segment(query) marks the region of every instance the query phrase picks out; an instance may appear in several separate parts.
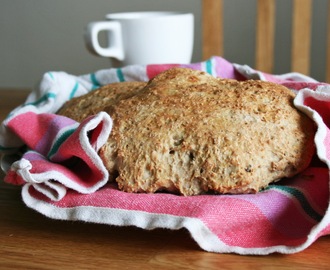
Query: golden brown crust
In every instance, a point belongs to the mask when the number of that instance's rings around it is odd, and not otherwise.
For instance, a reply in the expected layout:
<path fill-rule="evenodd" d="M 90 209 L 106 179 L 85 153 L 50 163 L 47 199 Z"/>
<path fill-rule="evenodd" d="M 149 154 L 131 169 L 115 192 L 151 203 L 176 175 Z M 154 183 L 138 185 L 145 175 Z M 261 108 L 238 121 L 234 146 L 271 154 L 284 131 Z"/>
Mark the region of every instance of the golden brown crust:
<path fill-rule="evenodd" d="M 217 79 L 203 72 L 180 68 L 175 68 L 159 74 L 143 88 L 141 84 L 125 98 L 117 98 L 117 94 L 107 93 L 103 90 L 98 90 L 93 94 L 69 104 L 61 111 L 65 116 L 72 107 L 76 108 L 73 118 L 80 119 L 91 112 L 95 113 L 101 108 L 109 113 L 114 121 L 113 129 L 108 141 L 101 149 L 99 153 L 111 175 L 115 177 L 120 189 L 129 192 L 154 192 L 163 190 L 188 195 L 202 194 L 207 192 L 224 193 L 255 193 L 272 182 L 284 177 L 291 177 L 307 167 L 314 153 L 314 122 L 293 106 L 294 93 L 282 86 L 268 82 L 251 80 L 243 81 Z M 112 96 L 110 102 L 103 100 L 108 95 Z M 101 96 L 101 106 L 96 106 Z M 95 108 L 84 108 L 88 104 Z"/>
<path fill-rule="evenodd" d="M 293 105 L 294 94 L 288 88 L 268 82 L 223 80 L 216 79 L 202 72 L 176 68 L 163 73 L 150 81 L 146 88 L 137 95 L 124 101 L 120 101 L 114 109 L 113 116 L 115 122 L 111 137 L 108 142 L 100 151 L 100 155 L 110 171 L 118 171 L 117 181 L 120 189 L 130 192 L 154 192 L 161 190 L 176 192 L 186 195 L 196 195 L 211 191 L 219 193 L 247 193 L 256 192 L 270 183 L 281 178 L 292 176 L 307 167 L 314 152 L 314 124 L 309 118 L 296 110 Z"/>
<path fill-rule="evenodd" d="M 64 104 L 62 108 L 57 112 L 57 114 L 66 116 L 80 122 L 87 117 L 95 114 L 101 111 L 105 110 L 110 111 L 113 105 L 117 104 L 119 100 L 126 99 L 134 95 L 143 88 L 147 84 L 144 82 L 122 82 L 118 83 L 114 83 L 106 85 L 88 93 L 88 94 L 78 97 L 72 99 Z"/>

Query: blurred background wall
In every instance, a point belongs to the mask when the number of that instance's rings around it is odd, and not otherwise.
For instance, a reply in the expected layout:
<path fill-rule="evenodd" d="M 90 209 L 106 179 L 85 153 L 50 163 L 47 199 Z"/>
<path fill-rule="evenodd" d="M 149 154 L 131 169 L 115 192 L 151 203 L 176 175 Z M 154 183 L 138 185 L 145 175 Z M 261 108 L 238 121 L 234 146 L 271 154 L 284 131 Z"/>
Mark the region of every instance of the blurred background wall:
<path fill-rule="evenodd" d="M 89 53 L 85 46 L 83 38 L 84 27 L 91 21 L 102 20 L 107 13 L 129 11 L 161 11 L 166 10 L 173 11 L 192 12 L 195 16 L 195 38 L 193 62 L 202 61 L 201 44 L 201 0 L 55 0 L 0 0 L 0 87 L 34 88 L 46 71 L 63 71 L 76 75 L 85 74 L 99 69 L 111 67 L 108 59 L 95 56 Z M 229 61 L 241 64 L 254 65 L 254 36 L 255 10 L 256 0 L 224 0 L 224 32 L 225 36 L 224 57 Z M 314 0 L 313 15 L 313 40 L 312 52 L 313 56 L 311 76 L 318 80 L 324 80 L 323 71 L 325 67 L 324 53 L 326 48 L 326 24 L 327 0 Z M 277 16 L 281 16 L 277 24 L 275 73 L 279 74 L 289 72 L 290 44 L 290 28 L 291 0 L 278 0 L 277 7 Z"/>

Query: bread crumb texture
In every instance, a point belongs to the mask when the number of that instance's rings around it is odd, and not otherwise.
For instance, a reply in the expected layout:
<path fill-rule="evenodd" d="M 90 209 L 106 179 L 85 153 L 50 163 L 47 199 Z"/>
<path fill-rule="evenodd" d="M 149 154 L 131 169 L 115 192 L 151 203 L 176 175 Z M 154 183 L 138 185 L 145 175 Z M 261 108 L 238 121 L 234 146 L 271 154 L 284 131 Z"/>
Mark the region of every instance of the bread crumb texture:
<path fill-rule="evenodd" d="M 61 113 L 68 116 L 71 107 L 75 107 L 77 119 L 85 118 L 87 114 L 93 114 L 100 110 L 106 110 L 114 120 L 114 126 L 108 141 L 101 149 L 99 153 L 107 168 L 120 189 L 127 192 L 152 192 L 163 191 L 186 195 L 196 195 L 208 193 L 225 194 L 256 193 L 273 181 L 296 175 L 308 166 L 315 151 L 314 141 L 315 123 L 293 106 L 294 93 L 285 87 L 269 82 L 254 80 L 240 81 L 215 78 L 204 72 L 181 68 L 173 68 L 158 75 L 146 84 L 140 83 L 132 86 L 116 84 L 115 90 L 130 94 L 118 94 L 114 91 L 99 90 L 102 94 L 91 94 L 81 98 L 77 105 L 67 104 Z"/>

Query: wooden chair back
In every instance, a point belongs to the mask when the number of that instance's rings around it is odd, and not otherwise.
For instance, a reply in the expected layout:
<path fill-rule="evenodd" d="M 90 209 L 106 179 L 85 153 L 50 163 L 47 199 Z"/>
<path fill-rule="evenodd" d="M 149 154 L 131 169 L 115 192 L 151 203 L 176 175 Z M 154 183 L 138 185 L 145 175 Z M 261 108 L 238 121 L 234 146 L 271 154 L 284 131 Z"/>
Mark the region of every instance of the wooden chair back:
<path fill-rule="evenodd" d="M 291 56 L 291 71 L 299 72 L 309 76 L 310 71 L 311 55 L 310 57 L 311 45 L 312 13 L 312 5 L 313 0 L 293 0 Z M 269 73 L 273 73 L 274 61 L 274 51 L 276 8 L 276 0 L 257 0 L 256 37 L 255 69 Z M 202 38 L 203 45 L 202 46 L 203 60 L 215 55 L 223 55 L 223 23 L 222 19 L 223 9 L 223 0 L 202 0 L 202 29 L 203 33 Z M 327 48 L 325 81 L 330 82 L 330 35 L 327 35 Z M 330 17 L 328 15 L 327 32 L 330 32 Z M 328 4 L 328 14 L 330 14 L 330 4 Z"/>

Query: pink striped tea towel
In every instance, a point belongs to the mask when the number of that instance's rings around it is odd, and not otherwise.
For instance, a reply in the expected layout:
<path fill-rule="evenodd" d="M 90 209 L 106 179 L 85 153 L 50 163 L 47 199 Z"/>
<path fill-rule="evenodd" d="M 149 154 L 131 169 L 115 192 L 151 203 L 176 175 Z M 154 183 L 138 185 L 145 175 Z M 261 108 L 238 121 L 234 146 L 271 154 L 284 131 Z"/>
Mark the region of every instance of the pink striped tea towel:
<path fill-rule="evenodd" d="M 320 237 L 330 233 L 329 193 L 330 125 L 330 86 L 297 73 L 279 75 L 265 74 L 243 65 L 233 64 L 220 57 L 213 57 L 207 61 L 188 65 L 173 64 L 167 65 L 130 66 L 119 69 L 107 69 L 80 76 L 75 76 L 61 72 L 49 72 L 44 75 L 40 87 L 31 93 L 25 104 L 14 110 L 0 126 L 0 150 L 3 154 L 3 160 L 8 161 L 10 157 L 22 153 L 18 160 L 12 163 L 6 175 L 6 182 L 22 185 L 22 197 L 26 205 L 51 218 L 67 220 L 76 220 L 122 226 L 131 225 L 146 229 L 160 228 L 175 229 L 186 228 L 201 248 L 210 252 L 265 255 L 273 252 L 286 253 L 295 253 L 305 249 Z M 240 80 L 251 79 L 267 80 L 282 84 L 296 92 L 295 106 L 314 120 L 318 128 L 315 138 L 317 157 L 304 172 L 291 179 L 286 179 L 269 187 L 258 194 L 238 195 L 204 195 L 187 197 L 164 193 L 150 194 L 133 194 L 119 191 L 115 184 L 107 182 L 107 172 L 97 156 L 97 151 L 111 131 L 111 118 L 104 113 L 88 118 L 80 125 L 69 119 L 54 114 L 66 100 L 86 93 L 104 84 L 121 81 L 146 81 L 162 71 L 175 66 L 187 67 L 205 71 L 215 76 Z"/>

